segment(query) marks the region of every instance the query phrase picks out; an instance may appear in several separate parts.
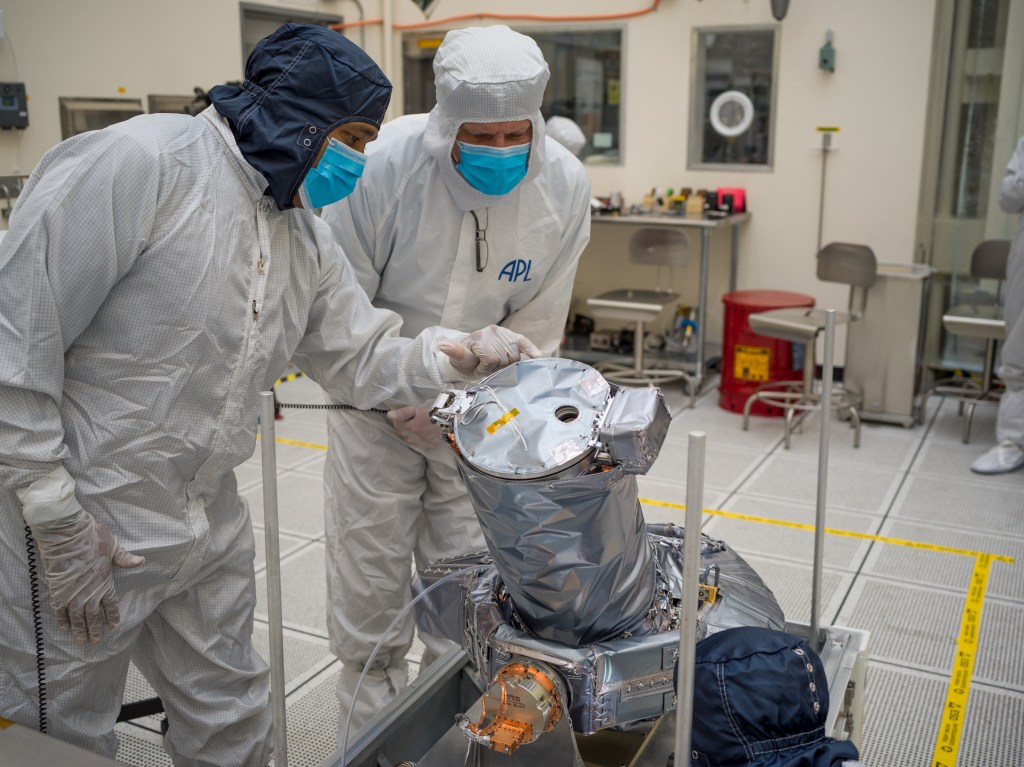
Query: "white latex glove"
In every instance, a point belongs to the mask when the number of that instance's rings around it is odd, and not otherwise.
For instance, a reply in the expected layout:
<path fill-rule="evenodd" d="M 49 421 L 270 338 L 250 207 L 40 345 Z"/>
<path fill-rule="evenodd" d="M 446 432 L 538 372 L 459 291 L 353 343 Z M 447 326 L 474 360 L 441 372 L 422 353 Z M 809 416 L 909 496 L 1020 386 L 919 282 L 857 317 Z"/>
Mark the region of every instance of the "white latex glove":
<path fill-rule="evenodd" d="M 430 421 L 428 409 L 410 406 L 389 411 L 386 416 L 402 440 L 412 447 L 422 450 L 432 449 L 443 444 L 442 432 L 439 426 Z"/>
<path fill-rule="evenodd" d="M 440 342 L 437 349 L 451 358 L 452 367 L 462 375 L 473 377 L 482 377 L 518 361 L 523 357 L 536 358 L 542 356 L 540 351 L 529 339 L 506 328 L 495 325 L 491 325 L 482 329 L 472 332 L 469 337 L 459 342 L 448 340 Z"/>
<path fill-rule="evenodd" d="M 42 560 L 50 595 L 50 602 L 59 625 L 72 631 L 76 641 L 82 643 L 88 640 L 95 644 L 103 639 L 104 625 L 112 630 L 118 628 L 120 622 L 119 607 L 112 574 L 112 567 L 133 568 L 143 564 L 144 558 L 125 551 L 111 531 L 83 510 L 71 518 L 31 527 Z"/>
<path fill-rule="evenodd" d="M 47 581 L 51 605 L 60 627 L 71 630 L 76 641 L 97 643 L 102 640 L 105 626 L 112 630 L 118 628 L 120 621 L 118 602 L 112 575 L 112 567 L 133 568 L 142 565 L 145 559 L 124 549 L 110 530 L 81 508 L 74 495 L 74 482 L 62 467 L 50 475 L 17 492 L 23 503 L 23 513 L 37 544 Z"/>

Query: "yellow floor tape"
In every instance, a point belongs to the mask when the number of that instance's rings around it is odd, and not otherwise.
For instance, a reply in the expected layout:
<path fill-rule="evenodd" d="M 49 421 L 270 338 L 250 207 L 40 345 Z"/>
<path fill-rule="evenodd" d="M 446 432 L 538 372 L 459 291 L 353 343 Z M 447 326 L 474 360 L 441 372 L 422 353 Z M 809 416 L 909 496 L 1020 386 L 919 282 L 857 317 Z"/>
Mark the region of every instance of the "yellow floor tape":
<path fill-rule="evenodd" d="M 988 556 L 993 560 L 1013 564 L 1013 557 L 916 541 L 832 528 L 824 528 L 827 534 L 875 541 L 918 549 L 975 557 L 983 555 Z M 704 513 L 710 516 L 717 516 L 810 531 L 815 529 L 814 525 L 713 509 L 704 509 Z M 684 510 L 686 505 L 641 498 L 640 503 Z"/>
<path fill-rule="evenodd" d="M 950 679 L 931 767 L 955 767 L 958 754 L 978 643 L 982 608 L 992 561 L 1014 564 L 1014 558 L 1006 556 L 921 542 L 830 528 L 826 528 L 825 533 L 875 541 L 912 548 L 974 557 L 975 563 L 964 607 L 953 669 Z M 704 514 L 812 531 L 816 528 L 812 525 L 718 510 L 704 509 Z M 640 503 L 685 510 L 685 505 L 640 498 Z"/>
<path fill-rule="evenodd" d="M 275 437 L 275 443 L 277 443 L 314 449 L 325 451 L 328 449 L 327 446 L 323 445 L 296 440 L 280 437 Z"/>
<path fill-rule="evenodd" d="M 274 386 L 276 386 L 305 376 L 301 371 L 294 373 L 288 374 L 281 377 L 275 382 Z"/>
<path fill-rule="evenodd" d="M 952 676 L 950 680 L 932 763 L 933 767 L 955 767 L 957 759 L 978 643 L 982 610 L 992 559 L 988 554 L 979 554 L 976 558 L 970 585 L 964 606 Z"/>

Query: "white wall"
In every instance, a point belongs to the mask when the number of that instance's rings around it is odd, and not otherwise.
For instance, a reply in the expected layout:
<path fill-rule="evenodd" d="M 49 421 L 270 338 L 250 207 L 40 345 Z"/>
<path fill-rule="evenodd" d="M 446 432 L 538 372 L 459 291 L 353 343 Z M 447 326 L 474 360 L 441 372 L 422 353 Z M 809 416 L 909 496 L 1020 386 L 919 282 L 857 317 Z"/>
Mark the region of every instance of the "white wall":
<path fill-rule="evenodd" d="M 61 140 L 58 97 L 71 96 L 141 99 L 145 110 L 147 94 L 191 94 L 194 86 L 208 87 L 226 80 L 240 78 L 242 70 L 238 4 L 205 0 L 177 0 L 165 4 L 151 0 L 7 0 L 3 6 L 8 41 L 0 42 L 0 77 L 13 80 L 15 74 L 10 48 L 16 52 L 19 77 L 27 84 L 29 129 L 0 133 L 0 175 L 16 172 L 19 138 L 21 143 L 21 171 L 28 174 L 46 150 Z"/>
<path fill-rule="evenodd" d="M 769 172 L 688 171 L 687 158 L 693 28 L 705 26 L 773 24 L 769 0 L 663 0 L 655 13 L 625 21 L 596 23 L 624 28 L 624 165 L 590 168 L 595 194 L 621 190 L 629 204 L 651 187 L 746 186 L 752 219 L 742 236 L 739 287 L 787 288 L 813 294 L 825 305 L 843 304 L 846 291 L 816 282 L 813 272 L 821 162 L 816 125 L 838 125 L 842 129 L 828 161 L 824 239 L 868 243 L 882 261 L 910 262 L 913 256 L 935 0 L 792 0 L 781 29 L 773 170 Z M 242 75 L 238 3 L 233 0 L 84 0 L 8 0 L 4 6 L 7 33 L 17 53 L 20 78 L 28 84 L 30 127 L 26 132 L 0 132 L 0 175 L 14 172 L 20 139 L 21 171 L 29 172 L 45 150 L 60 140 L 58 96 L 139 97 L 152 93 L 190 93 L 194 85 L 207 87 Z M 476 12 L 581 15 L 604 14 L 649 7 L 649 0 L 521 0 L 512 7 L 496 0 L 439 0 L 432 12 L 433 19 Z M 578 299 L 630 280 L 622 271 L 624 236 L 597 237 L 586 253 L 576 292 Z M 392 62 L 383 61 L 384 39 L 380 24 L 348 31 L 383 67 L 396 84 L 395 104 L 402 104 L 399 34 L 391 39 Z M 709 310 L 720 317 L 719 297 L 726 288 L 729 236 L 715 236 Z M 358 17 L 358 4 L 349 0 L 269 0 L 260 4 Z M 833 75 L 817 69 L 817 53 L 828 29 L 833 31 L 838 67 Z M 413 2 L 390 0 L 395 24 L 420 22 L 424 17 Z M 389 0 L 362 0 L 366 18 L 381 18 Z M 690 301 L 696 301 L 695 269 L 676 280 Z M 13 63 L 0 42 L 0 79 L 14 79 Z M 551 26 L 535 22 L 508 22 L 524 30 Z"/>

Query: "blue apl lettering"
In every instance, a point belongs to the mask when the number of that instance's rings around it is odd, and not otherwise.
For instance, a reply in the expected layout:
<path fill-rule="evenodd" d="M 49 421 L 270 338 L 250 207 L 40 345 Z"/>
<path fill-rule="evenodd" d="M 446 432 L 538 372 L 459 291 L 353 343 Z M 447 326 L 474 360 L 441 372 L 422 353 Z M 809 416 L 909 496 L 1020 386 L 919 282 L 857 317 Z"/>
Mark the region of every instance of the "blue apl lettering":
<path fill-rule="evenodd" d="M 509 282 L 517 282 L 521 277 L 523 282 L 531 281 L 529 275 L 532 264 L 532 260 L 515 259 L 508 262 L 502 269 L 498 278 L 500 281 L 507 276 Z"/>

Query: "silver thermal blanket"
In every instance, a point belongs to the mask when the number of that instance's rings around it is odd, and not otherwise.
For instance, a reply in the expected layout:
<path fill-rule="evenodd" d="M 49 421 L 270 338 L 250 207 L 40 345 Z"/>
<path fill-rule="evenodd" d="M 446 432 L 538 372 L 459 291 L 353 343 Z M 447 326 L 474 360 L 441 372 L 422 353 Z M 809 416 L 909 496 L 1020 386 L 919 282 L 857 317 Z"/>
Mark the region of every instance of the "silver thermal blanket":
<path fill-rule="evenodd" d="M 421 592 L 457 569 L 464 573 L 432 589 L 418 605 L 418 623 L 424 631 L 461 643 L 481 673 L 490 679 L 516 656 L 538 660 L 557 670 L 568 690 L 573 729 L 583 733 L 659 715 L 675 707 L 672 679 L 678 647 L 684 530 L 671 525 L 645 525 L 638 499 L 636 475 L 646 473 L 657 457 L 671 418 L 660 390 L 615 388 L 590 366 L 570 360 L 551 358 L 520 361 L 472 387 L 441 394 L 430 415 L 441 426 L 456 453 L 487 542 L 488 551 L 447 559 L 420 571 L 414 589 Z M 754 625 L 783 631 L 785 618 L 773 594 L 749 565 L 726 544 L 702 535 L 698 639 L 725 628 Z"/>
<path fill-rule="evenodd" d="M 576 647 L 628 633 L 642 632 L 658 585 L 655 565 L 637 499 L 636 473 L 645 473 L 656 457 L 671 418 L 659 389 L 621 389 L 612 386 L 593 368 L 571 360 L 549 358 L 521 361 L 490 376 L 475 387 L 451 395 L 456 400 L 435 411 L 449 431 L 490 552 L 524 626 L 536 636 Z"/>
<path fill-rule="evenodd" d="M 661 583 L 647 613 L 652 633 L 622 635 L 616 638 L 577 647 L 535 637 L 521 622 L 507 588 L 489 555 L 484 552 L 443 560 L 419 572 L 414 588 L 419 592 L 457 569 L 465 574 L 435 588 L 416 606 L 420 629 L 461 644 L 485 678 L 490 678 L 516 655 L 543 661 L 558 670 L 569 691 L 571 720 L 575 731 L 587 734 L 608 727 L 657 716 L 675 708 L 673 677 L 678 640 L 684 530 L 673 525 L 651 525 L 645 528 Z M 715 587 L 713 597 L 708 589 L 698 611 L 698 640 L 724 629 L 749 625 L 781 630 L 785 628 L 784 615 L 774 596 L 754 570 L 729 545 L 702 534 L 700 580 L 705 587 Z"/>

